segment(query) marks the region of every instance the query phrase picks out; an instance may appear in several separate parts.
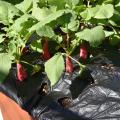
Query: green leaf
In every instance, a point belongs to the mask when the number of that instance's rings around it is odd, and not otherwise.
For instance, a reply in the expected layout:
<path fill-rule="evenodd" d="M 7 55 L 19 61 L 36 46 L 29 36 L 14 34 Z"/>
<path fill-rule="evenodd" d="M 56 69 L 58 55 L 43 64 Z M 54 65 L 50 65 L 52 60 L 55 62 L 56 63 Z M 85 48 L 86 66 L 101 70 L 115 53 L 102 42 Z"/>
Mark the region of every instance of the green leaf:
<path fill-rule="evenodd" d="M 4 1 L 0 1 L 0 23 L 2 23 L 6 25 L 9 25 L 9 23 L 13 23 L 13 19 L 15 15 L 19 15 L 19 10 L 13 5 Z"/>
<path fill-rule="evenodd" d="M 6 1 L 14 5 L 19 3 L 24 0 L 3 0 Z"/>
<path fill-rule="evenodd" d="M 60 27 L 63 32 L 68 33 L 70 31 L 68 30 L 73 31 L 77 31 L 79 27 L 79 21 L 74 19 L 72 19 L 69 23 L 64 26 L 66 27 Z"/>
<path fill-rule="evenodd" d="M 0 34 L 0 42 L 1 44 L 4 40 L 3 35 L 4 37 L 4 34 Z"/>
<path fill-rule="evenodd" d="M 76 36 L 80 39 L 81 39 L 85 40 L 89 42 L 91 46 L 96 47 L 102 43 L 102 42 L 105 38 L 105 34 L 103 30 L 103 27 L 102 26 L 99 26 L 95 27 L 91 29 L 86 29 L 80 32 L 76 33 Z"/>
<path fill-rule="evenodd" d="M 40 28 L 41 27 L 42 27 L 47 24 L 55 20 L 64 14 L 65 14 L 65 10 L 58 10 L 60 11 L 55 11 L 55 12 L 50 14 L 47 16 L 42 20 L 36 24 L 34 25 L 30 28 L 30 32 L 33 31 L 34 31 Z"/>
<path fill-rule="evenodd" d="M 108 5 L 102 4 L 104 5 L 94 7 L 94 9 L 93 10 L 97 12 L 95 13 L 94 14 L 94 18 L 101 19 L 107 19 L 112 17 L 114 13 L 114 8 L 112 4 L 106 4 Z"/>
<path fill-rule="evenodd" d="M 84 11 L 86 8 L 84 5 L 79 5 L 81 6 L 75 6 L 74 10 L 76 13 L 80 13 Z"/>
<path fill-rule="evenodd" d="M 10 59 L 8 54 L 2 53 L 0 55 L 0 82 L 3 82 L 8 74 L 11 67 L 11 65 L 12 61 Z"/>
<path fill-rule="evenodd" d="M 19 17 L 11 27 L 12 30 L 18 32 L 16 33 L 20 32 L 23 28 L 23 26 L 26 22 L 26 20 L 27 22 L 30 17 L 28 14 L 24 14 L 23 16 Z"/>
<path fill-rule="evenodd" d="M 79 27 L 79 21 L 77 20 L 72 20 L 68 25 L 68 29 L 72 31 L 77 31 Z"/>
<path fill-rule="evenodd" d="M 66 1 L 67 0 L 58 0 L 60 1 L 56 0 L 48 0 L 48 4 L 53 6 L 57 6 L 57 9 L 64 9 Z"/>
<path fill-rule="evenodd" d="M 16 5 L 17 8 L 23 12 L 27 12 L 32 6 L 33 0 L 24 0 L 24 1 Z"/>
<path fill-rule="evenodd" d="M 38 52 L 42 53 L 42 47 L 41 40 L 33 40 L 31 44 L 30 45 L 31 49 Z"/>
<path fill-rule="evenodd" d="M 16 45 L 16 41 L 12 40 L 8 43 L 8 45 L 9 51 L 8 49 L 9 54 L 13 54 L 16 53 L 17 48 Z"/>
<path fill-rule="evenodd" d="M 119 12 L 115 10 L 114 14 L 110 20 L 109 18 L 109 23 L 114 26 L 118 27 L 119 26 L 120 28 L 120 21 L 119 23 L 120 17 L 120 12 Z"/>
<path fill-rule="evenodd" d="M 33 16 L 39 21 L 44 21 L 47 16 L 52 13 L 56 11 L 56 7 L 52 7 L 48 8 L 44 7 L 45 8 L 39 8 L 38 6 L 34 6 L 32 12 L 32 16 Z"/>
<path fill-rule="evenodd" d="M 113 46 L 118 45 L 116 44 L 120 43 L 120 36 L 116 35 L 112 36 L 110 40 L 110 44 Z"/>
<path fill-rule="evenodd" d="M 37 64 L 33 66 L 32 75 L 33 75 L 41 70 L 41 66 Z"/>
<path fill-rule="evenodd" d="M 57 20 L 51 23 L 54 23 L 54 25 L 55 27 L 60 25 L 60 26 L 66 27 L 66 25 L 68 25 L 70 23 L 71 19 L 74 17 L 71 11 L 70 11 L 69 12 L 68 11 L 57 19 L 56 19 Z M 68 12 L 68 13 L 67 13 Z"/>
<path fill-rule="evenodd" d="M 36 23 L 36 19 L 35 21 L 30 15 L 26 14 L 23 15 L 16 20 L 15 20 L 14 24 L 10 27 L 10 32 L 9 32 L 11 36 L 12 34 L 12 37 L 14 37 L 16 33 L 17 36 L 19 33 L 19 37 L 21 35 L 23 37 L 24 37 L 28 34 L 32 34 L 28 32 L 30 31 L 29 30 L 33 24 L 34 25 Z"/>
<path fill-rule="evenodd" d="M 105 37 L 108 37 L 114 34 L 114 32 L 112 31 L 108 31 L 104 30 L 105 34 Z"/>
<path fill-rule="evenodd" d="M 90 20 L 92 17 L 98 19 L 107 19 L 112 17 L 114 13 L 114 8 L 112 4 L 106 4 L 108 5 L 102 4 L 104 5 L 98 5 L 95 7 L 90 8 L 86 8 L 86 10 L 84 10 L 84 11 L 80 13 L 81 17 L 86 20 Z"/>
<path fill-rule="evenodd" d="M 66 4 L 70 6 L 70 8 L 74 8 L 80 1 L 81 0 L 66 0 Z"/>
<path fill-rule="evenodd" d="M 4 48 L 4 45 L 2 44 L 0 44 L 0 53 L 3 52 Z"/>
<path fill-rule="evenodd" d="M 103 4 L 104 3 L 104 4 L 112 4 L 114 2 L 114 0 L 100 0 L 98 1 L 98 4 Z M 116 1 L 116 0 L 115 0 Z"/>
<path fill-rule="evenodd" d="M 39 0 L 39 4 L 40 2 L 39 6 L 40 8 L 45 7 L 47 6 L 47 2 L 44 0 Z"/>
<path fill-rule="evenodd" d="M 54 85 L 59 79 L 64 69 L 64 61 L 63 57 L 61 53 L 58 53 L 55 55 L 49 60 L 45 63 L 45 71 L 47 74 L 47 75 L 51 82 L 51 85 Z"/>
<path fill-rule="evenodd" d="M 92 16 L 93 18 L 93 11 L 92 10 L 94 9 L 90 8 L 87 8 L 87 9 L 80 13 L 81 17 L 85 20 L 90 20 L 91 18 Z"/>
<path fill-rule="evenodd" d="M 4 24 L 9 24 L 8 15 L 8 9 L 6 5 L 2 4 L 1 5 L 1 0 L 0 3 L 0 24 L 2 22 Z"/>
<path fill-rule="evenodd" d="M 26 41 L 25 42 L 22 38 L 18 38 L 16 41 L 17 47 L 25 47 Z"/>
<path fill-rule="evenodd" d="M 68 30 L 73 31 L 77 31 L 77 30 L 79 27 L 79 20 L 77 20 L 77 16 L 74 11 L 70 10 L 66 11 L 69 12 L 69 13 L 62 16 L 57 20 L 59 26 L 60 25 L 62 26 L 60 27 L 63 32 L 67 33 L 70 31 Z"/>
<path fill-rule="evenodd" d="M 116 1 L 116 6 L 115 4 L 116 9 L 118 7 L 120 7 L 120 1 L 118 0 L 118 3 L 117 0 Z"/>
<path fill-rule="evenodd" d="M 63 37 L 58 35 L 54 36 L 54 39 L 53 40 L 57 42 L 59 44 L 63 41 Z"/>
<path fill-rule="evenodd" d="M 45 25 L 47 26 L 44 26 L 36 30 L 36 31 L 39 36 L 43 36 L 46 37 L 51 38 L 55 35 L 53 29 L 49 26 Z"/>
<path fill-rule="evenodd" d="M 20 56 L 18 49 L 18 47 L 21 48 L 25 47 L 25 41 L 24 41 L 20 38 L 16 39 L 18 40 L 10 39 L 10 40 L 8 44 L 8 50 L 7 51 L 9 55 L 11 60 L 19 59 L 18 58 L 18 56 Z"/>

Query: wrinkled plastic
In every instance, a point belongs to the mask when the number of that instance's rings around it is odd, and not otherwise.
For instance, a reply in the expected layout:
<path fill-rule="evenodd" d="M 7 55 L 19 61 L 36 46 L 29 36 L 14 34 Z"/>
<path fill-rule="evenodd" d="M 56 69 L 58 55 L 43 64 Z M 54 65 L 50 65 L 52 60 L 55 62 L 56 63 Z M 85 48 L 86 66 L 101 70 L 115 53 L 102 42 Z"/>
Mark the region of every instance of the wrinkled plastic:
<path fill-rule="evenodd" d="M 35 92 L 30 91 L 29 85 L 33 84 L 33 80 L 27 87 L 27 81 L 26 84 L 21 89 L 17 87 L 16 91 L 17 91 L 16 97 L 17 96 L 18 98 L 18 92 L 21 99 L 26 98 L 24 102 L 24 104 L 22 104 L 23 108 L 31 114 L 37 120 L 82 120 L 86 119 L 95 120 L 119 120 L 120 118 L 120 61 L 120 53 L 115 51 L 105 51 L 92 58 L 91 59 L 90 64 L 87 64 L 87 69 L 80 77 L 78 73 L 79 68 L 76 64 L 74 67 L 74 71 L 75 70 L 72 74 L 64 73 L 63 74 L 58 82 L 52 87 L 51 92 L 47 93 L 48 94 L 42 95 L 40 91 L 39 93 L 41 82 L 37 86 L 31 86 L 34 88 L 32 89 L 37 88 L 38 89 L 32 90 Z M 41 74 L 45 77 L 40 76 L 42 77 L 39 79 L 44 79 L 48 81 L 46 75 L 47 74 Z M 22 90 L 20 90 L 24 88 L 28 87 L 29 90 L 26 91 Z M 10 87 L 6 87 L 6 91 L 8 91 Z M 63 103 L 63 102 L 66 98 L 67 102 Z M 33 93 L 33 95 L 29 94 Z M 24 98 L 23 96 L 22 94 L 24 94 Z M 33 78 L 29 79 L 32 80 Z M 37 75 L 36 78 L 38 77 Z M 16 98 L 14 97 L 15 100 Z"/>
<path fill-rule="evenodd" d="M 62 105 L 59 101 L 59 99 L 64 98 L 64 99 L 66 98 L 64 94 L 65 93 L 57 92 L 51 92 L 50 94 L 46 96 L 36 104 L 35 105 L 31 110 L 31 112 L 30 112 L 32 116 L 38 120 L 49 120 L 47 119 L 54 120 L 82 120 L 80 119 L 84 120 L 88 120 L 83 117 L 81 117 L 76 113 L 68 109 L 68 106 L 72 104 L 72 100 L 68 97 L 67 99 L 71 100 L 67 103 L 70 103 L 66 105 L 66 107 Z"/>
<path fill-rule="evenodd" d="M 37 94 L 38 91 L 44 83 L 50 84 L 45 73 L 42 69 L 37 73 L 36 74 L 31 76 L 31 74 L 29 74 L 26 80 L 22 81 L 22 82 L 17 79 L 17 74 L 16 65 L 13 65 L 9 73 L 9 74 L 4 82 L 0 84 L 0 91 L 1 91 L 12 99 L 16 102 L 21 106 L 23 106 L 26 101 L 28 101 L 29 98 L 34 95 Z M 41 64 L 43 65 L 42 61 L 38 63 L 37 61 L 37 63 L 41 65 Z M 26 69 L 29 70 L 29 68 Z"/>
<path fill-rule="evenodd" d="M 88 65 L 88 68 L 92 71 L 91 74 L 94 80 L 95 80 L 95 84 L 91 85 L 84 90 L 79 96 L 78 98 L 74 100 L 74 102 L 73 106 L 69 109 L 87 118 L 97 120 L 119 120 L 120 118 L 120 63 L 116 61 L 120 61 L 120 56 L 119 58 L 120 53 L 110 55 L 108 52 L 105 52 L 105 54 L 98 55 L 92 62 L 94 63 L 92 65 Z M 110 57 L 105 57 L 108 56 Z M 114 65 L 111 65 L 112 64 Z"/>
<path fill-rule="evenodd" d="M 81 75 L 79 75 L 79 69 L 78 65 L 77 68 L 75 65 L 74 70 L 75 70 L 74 72 L 70 74 L 66 72 L 64 72 L 60 79 L 52 88 L 52 92 L 44 97 L 41 98 L 41 96 L 38 97 L 38 94 L 35 98 L 35 95 L 33 100 L 33 98 L 31 98 L 32 103 L 32 107 L 31 108 L 31 104 L 27 106 L 27 111 L 29 111 L 32 116 L 38 120 L 48 120 L 48 119 L 52 120 L 56 119 L 57 120 L 82 120 L 87 119 L 82 116 L 81 117 L 78 113 L 74 113 L 76 112 L 70 110 L 69 107 L 72 106 L 73 102 L 73 99 L 77 98 L 82 91 L 88 85 L 93 82 L 93 80 L 90 74 L 90 72 L 87 68 L 86 71 Z M 66 102 L 62 104 L 62 103 L 65 99 L 67 102 Z M 34 100 L 36 98 L 39 100 Z M 90 118 L 86 118 L 88 119 Z"/>
<path fill-rule="evenodd" d="M 32 115 L 39 120 L 45 120 L 49 119 L 52 120 L 57 119 L 55 120 L 71 119 L 75 120 L 77 119 L 81 120 L 85 119 L 102 120 L 108 120 L 106 119 L 116 120 L 120 119 L 120 92 L 119 94 L 120 89 L 119 85 L 120 81 L 120 70 L 119 66 L 115 61 L 111 59 L 113 55 L 108 57 L 105 56 L 109 54 L 104 53 L 103 55 L 101 54 L 97 56 L 90 62 L 94 64 L 88 64 L 87 66 L 89 70 L 88 74 L 84 73 L 83 77 L 78 76 L 78 72 L 77 71 L 70 75 L 69 75 L 65 73 L 55 86 L 53 87 L 53 91 L 57 91 L 57 93 L 61 91 L 65 92 L 61 94 L 68 96 L 67 95 L 71 96 L 72 100 L 71 104 L 67 108 L 63 106 L 62 106 L 59 106 L 59 102 L 57 101 L 57 97 L 53 97 L 55 98 L 51 100 L 49 99 L 52 93 L 37 104 L 37 106 L 32 109 L 31 112 Z M 77 89 L 82 85 L 80 84 L 79 84 L 81 79 L 79 78 L 84 78 L 84 82 L 90 80 L 90 83 L 94 78 L 95 83 L 91 85 L 86 84 L 86 88 L 81 89 L 83 90 Z M 78 83 L 74 85 L 75 82 L 77 77 L 78 77 L 79 82 Z M 117 53 L 115 58 L 118 58 L 119 53 Z M 71 85 L 73 88 L 73 93 L 71 87 Z M 79 118 L 75 118 L 76 115 Z M 76 95 L 74 94 L 78 92 Z M 110 65 L 113 64 L 113 66 Z M 66 115 L 66 113 L 67 114 L 67 118 Z M 61 108 L 61 107 L 62 107 L 62 111 Z M 68 114 L 67 113 L 71 112 Z"/>

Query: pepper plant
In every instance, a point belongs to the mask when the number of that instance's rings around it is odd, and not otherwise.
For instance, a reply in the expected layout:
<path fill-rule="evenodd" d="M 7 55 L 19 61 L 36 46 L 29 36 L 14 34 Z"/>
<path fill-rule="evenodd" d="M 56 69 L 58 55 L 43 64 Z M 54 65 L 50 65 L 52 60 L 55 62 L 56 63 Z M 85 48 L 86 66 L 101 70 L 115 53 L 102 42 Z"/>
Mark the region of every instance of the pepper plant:
<path fill-rule="evenodd" d="M 19 60 L 22 56 L 22 52 L 26 44 L 30 39 L 30 37 L 35 34 L 40 37 L 34 38 L 31 43 L 30 46 L 31 51 L 39 52 L 45 62 L 45 71 L 47 75 L 51 82 L 51 85 L 53 85 L 57 82 L 64 71 L 68 72 L 70 75 L 74 71 L 74 67 L 72 61 L 76 62 L 80 67 L 80 73 L 85 69 L 85 65 L 78 60 L 73 57 L 78 54 L 81 60 L 84 61 L 89 57 L 89 53 L 91 54 L 90 48 L 99 48 L 103 43 L 106 39 L 110 45 L 117 46 L 120 42 L 120 21 L 119 23 L 120 15 L 120 0 L 59 0 L 61 1 L 55 0 L 25 0 L 20 3 L 14 5 L 4 1 L 0 1 L 0 22 L 2 26 L 1 28 L 0 35 L 0 77 L 2 82 L 8 73 L 12 63 L 15 62 L 24 62 Z M 55 41 L 56 45 L 50 45 L 48 44 Z M 76 48 L 79 48 L 79 52 L 75 54 Z M 24 63 L 29 64 L 25 60 Z"/>

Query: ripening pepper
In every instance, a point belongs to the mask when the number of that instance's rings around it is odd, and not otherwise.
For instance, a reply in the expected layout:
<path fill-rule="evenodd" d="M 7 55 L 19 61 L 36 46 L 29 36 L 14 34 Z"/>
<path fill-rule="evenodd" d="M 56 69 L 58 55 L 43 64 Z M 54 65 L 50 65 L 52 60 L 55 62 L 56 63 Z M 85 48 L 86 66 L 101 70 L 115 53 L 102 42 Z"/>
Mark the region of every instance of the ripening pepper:
<path fill-rule="evenodd" d="M 84 60 L 86 59 L 88 54 L 87 51 L 86 47 L 83 43 L 80 47 L 80 57 L 83 61 Z"/>
<path fill-rule="evenodd" d="M 48 45 L 48 41 L 46 40 L 43 45 L 43 59 L 46 60 L 50 59 L 50 55 Z"/>
<path fill-rule="evenodd" d="M 73 65 L 71 61 L 70 57 L 66 56 L 66 69 L 65 67 L 66 72 L 71 73 L 73 72 Z"/>
<path fill-rule="evenodd" d="M 22 64 L 18 63 L 17 64 L 17 77 L 19 81 L 22 81 L 27 78 L 27 73 L 23 67 Z"/>

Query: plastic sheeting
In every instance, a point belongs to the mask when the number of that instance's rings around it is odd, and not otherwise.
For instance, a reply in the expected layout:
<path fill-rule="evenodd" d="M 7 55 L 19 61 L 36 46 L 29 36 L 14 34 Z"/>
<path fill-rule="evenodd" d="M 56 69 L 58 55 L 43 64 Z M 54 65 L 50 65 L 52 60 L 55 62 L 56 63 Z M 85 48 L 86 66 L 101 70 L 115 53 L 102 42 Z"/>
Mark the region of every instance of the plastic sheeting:
<path fill-rule="evenodd" d="M 53 85 L 53 87 L 49 93 L 45 95 L 41 95 L 38 88 L 40 88 L 41 83 L 40 82 L 38 86 L 33 86 L 37 90 L 34 90 L 32 97 L 28 97 L 27 93 L 30 89 L 26 92 L 25 90 L 23 98 L 23 91 L 19 94 L 20 90 L 18 89 L 16 90 L 19 95 L 14 92 L 11 92 L 13 97 L 15 93 L 16 95 L 12 98 L 17 99 L 19 100 L 20 97 L 24 102 L 23 104 L 22 102 L 22 107 L 29 112 L 32 116 L 38 120 L 82 120 L 86 119 L 95 120 L 119 120 L 120 118 L 120 62 L 119 64 L 120 58 L 120 53 L 115 51 L 105 51 L 103 52 L 105 53 L 97 55 L 94 59 L 93 57 L 90 63 L 92 64 L 87 64 L 87 68 L 88 68 L 86 72 L 80 76 L 78 74 L 78 69 L 76 68 L 73 74 L 69 75 L 67 73 L 63 73 L 62 77 L 60 79 L 54 87 Z M 7 94 L 10 88 L 7 87 L 4 90 Z M 46 75 L 44 74 L 44 79 L 47 79 Z M 94 81 L 93 85 L 89 84 Z M 3 84 L 0 87 L 3 88 Z M 21 89 L 24 87 L 20 88 Z M 27 99 L 22 99 L 25 98 Z"/>

